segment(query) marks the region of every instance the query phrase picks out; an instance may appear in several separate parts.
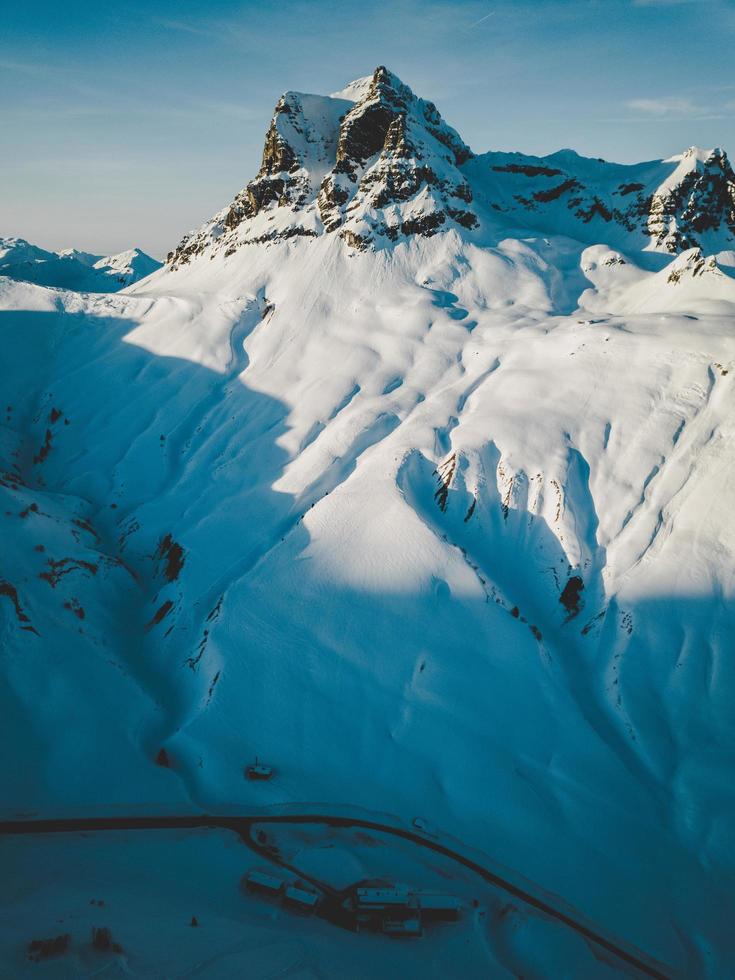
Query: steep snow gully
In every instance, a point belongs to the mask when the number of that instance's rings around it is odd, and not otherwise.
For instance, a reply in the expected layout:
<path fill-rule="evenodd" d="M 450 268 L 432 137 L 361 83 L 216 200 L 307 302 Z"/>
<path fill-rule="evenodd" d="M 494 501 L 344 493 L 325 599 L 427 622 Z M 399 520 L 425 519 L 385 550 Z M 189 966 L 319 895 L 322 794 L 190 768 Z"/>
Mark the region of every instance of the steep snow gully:
<path fill-rule="evenodd" d="M 474 154 L 432 106 L 383 68 L 329 98 L 288 92 L 277 104 L 259 173 L 227 208 L 185 239 L 159 271 L 114 294 L 83 293 L 0 277 L 0 529 L 0 733 L 9 752 L 0 796 L 6 814 L 84 811 L 88 805 L 213 812 L 310 800 L 408 815 L 421 811 L 446 833 L 492 855 L 685 975 L 719 977 L 732 973 L 731 895 L 735 886 L 732 772 L 735 756 L 733 441 L 735 437 L 735 176 L 723 151 L 691 149 L 670 160 L 623 167 L 562 152 L 543 159 L 514 154 Z M 257 755 L 276 768 L 272 781 L 249 783 L 242 770 Z"/>

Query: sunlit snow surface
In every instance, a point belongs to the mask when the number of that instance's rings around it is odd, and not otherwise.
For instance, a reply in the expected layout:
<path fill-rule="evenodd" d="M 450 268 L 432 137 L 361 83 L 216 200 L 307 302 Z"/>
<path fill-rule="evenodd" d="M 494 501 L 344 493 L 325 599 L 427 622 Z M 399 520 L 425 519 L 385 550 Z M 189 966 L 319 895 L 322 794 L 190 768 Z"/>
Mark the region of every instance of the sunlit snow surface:
<path fill-rule="evenodd" d="M 694 276 L 687 253 L 653 272 L 604 246 L 587 247 L 566 238 L 500 234 L 472 245 L 452 232 L 356 254 L 334 236 L 255 247 L 156 275 L 123 294 L 94 297 L 0 279 L 2 520 L 0 623 L 4 811 L 29 815 L 104 805 L 206 810 L 292 801 L 356 804 L 410 818 L 418 815 L 562 896 L 594 920 L 690 975 L 725 976 L 732 962 L 734 700 L 733 645 L 735 282 L 727 267 Z M 328 967 L 330 956 L 362 959 L 350 937 L 299 924 L 265 977 L 290 968 L 299 976 L 360 975 Z M 57 906 L 37 875 L 39 854 L 28 839 L 13 852 L 16 895 L 24 876 L 47 897 L 4 911 L 16 949 L 37 933 L 54 935 Z M 90 843 L 88 860 L 180 867 L 225 844 L 167 842 L 162 851 L 130 840 Z M 241 900 L 230 887 L 244 868 L 236 861 L 227 885 L 207 884 L 221 931 Z M 257 756 L 277 770 L 269 782 L 246 782 L 242 768 Z M 252 922 L 252 946 L 266 951 L 280 925 Z M 451 955 L 431 941 L 395 957 Z M 175 921 L 200 912 L 177 895 Z M 560 976 L 559 968 L 541 961 L 528 976 Z M 191 968 L 205 956 L 187 932 Z M 46 842 L 49 866 L 69 859 Z M 72 889 L 59 898 L 59 907 L 83 901 Z M 178 889 L 165 872 L 160 901 Z M 162 748 L 170 767 L 154 764 Z"/>
<path fill-rule="evenodd" d="M 113 255 L 101 256 L 69 248 L 57 253 L 48 251 L 17 238 L 0 238 L 0 275 L 45 286 L 102 293 L 115 292 L 149 275 L 161 267 L 161 263 L 136 248 L 130 249 Z"/>

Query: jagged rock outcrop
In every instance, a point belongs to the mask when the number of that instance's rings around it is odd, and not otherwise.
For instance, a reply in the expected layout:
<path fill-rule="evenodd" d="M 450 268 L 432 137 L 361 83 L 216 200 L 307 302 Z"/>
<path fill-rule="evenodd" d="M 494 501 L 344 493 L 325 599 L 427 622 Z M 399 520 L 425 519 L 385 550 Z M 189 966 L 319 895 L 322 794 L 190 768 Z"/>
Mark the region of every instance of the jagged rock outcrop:
<path fill-rule="evenodd" d="M 431 235 L 453 220 L 469 229 L 477 225 L 477 219 L 467 206 L 473 199 L 469 184 L 457 168 L 473 155 L 455 131 L 445 124 L 434 104 L 416 98 L 407 86 L 381 66 L 376 70 L 367 93 L 342 120 L 335 168 L 323 181 L 318 200 L 320 215 L 327 232 L 344 226 L 342 235 L 350 244 L 363 247 L 382 234 L 394 241 L 400 236 L 414 234 Z M 399 205 L 391 214 L 385 211 L 392 205 Z M 401 207 L 407 202 L 415 202 L 409 208 Z"/>
<path fill-rule="evenodd" d="M 715 274 L 721 276 L 723 275 L 714 256 L 705 257 L 700 248 L 694 247 L 682 253 L 670 266 L 667 277 L 667 283 L 676 284 L 687 278 L 695 278 L 705 275 Z"/>
<path fill-rule="evenodd" d="M 627 166 L 584 158 L 568 149 L 544 158 L 529 157 L 518 154 L 488 153 L 477 158 L 467 167 L 472 185 L 482 187 L 483 202 L 499 216 L 506 215 L 531 227 L 568 234 L 576 238 L 614 241 L 631 249 L 648 247 L 674 254 L 700 245 L 709 252 L 735 245 L 735 174 L 723 149 L 708 151 L 692 147 L 682 154 L 667 160 Z M 595 234 L 584 229 L 592 224 Z"/>
<path fill-rule="evenodd" d="M 257 175 L 233 201 L 224 219 L 225 228 L 234 230 L 244 219 L 255 217 L 263 208 L 275 203 L 282 205 L 290 204 L 297 208 L 306 201 L 310 186 L 304 163 L 279 129 L 279 116 L 286 116 L 298 132 L 304 133 L 298 124 L 303 110 L 296 95 L 287 92 L 277 103 L 274 117 L 266 136 L 261 167 Z"/>
<path fill-rule="evenodd" d="M 337 231 L 348 244 L 363 248 L 384 236 L 390 241 L 413 234 L 430 235 L 455 223 L 469 230 L 479 223 L 470 206 L 473 196 L 469 183 L 459 169 L 473 154 L 453 128 L 447 126 L 433 103 L 420 99 L 392 73 L 380 65 L 370 79 L 360 80 L 344 91 L 350 98 L 309 96 L 289 92 L 280 98 L 266 137 L 261 169 L 231 204 L 195 234 L 187 236 L 167 260 L 174 266 L 181 265 L 210 248 L 228 253 L 242 244 L 286 239 L 295 235 L 328 234 Z"/>
<path fill-rule="evenodd" d="M 727 229 L 735 239 L 735 174 L 723 149 L 717 148 L 705 155 L 691 147 L 682 157 L 682 164 L 687 168 L 679 181 L 653 194 L 650 200 L 647 229 L 656 244 L 674 254 L 684 249 L 695 247 L 705 232 Z"/>

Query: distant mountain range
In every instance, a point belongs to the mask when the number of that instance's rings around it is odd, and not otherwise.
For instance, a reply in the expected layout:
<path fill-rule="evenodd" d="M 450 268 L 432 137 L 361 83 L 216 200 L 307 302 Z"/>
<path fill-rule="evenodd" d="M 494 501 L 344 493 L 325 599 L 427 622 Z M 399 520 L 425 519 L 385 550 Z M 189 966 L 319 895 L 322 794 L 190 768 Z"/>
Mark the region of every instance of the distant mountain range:
<path fill-rule="evenodd" d="M 112 255 L 104 256 L 87 253 L 72 248 L 56 252 L 45 250 L 18 238 L 0 238 L 0 275 L 45 286 L 88 292 L 115 292 L 149 275 L 160 267 L 161 263 L 136 248 Z"/>

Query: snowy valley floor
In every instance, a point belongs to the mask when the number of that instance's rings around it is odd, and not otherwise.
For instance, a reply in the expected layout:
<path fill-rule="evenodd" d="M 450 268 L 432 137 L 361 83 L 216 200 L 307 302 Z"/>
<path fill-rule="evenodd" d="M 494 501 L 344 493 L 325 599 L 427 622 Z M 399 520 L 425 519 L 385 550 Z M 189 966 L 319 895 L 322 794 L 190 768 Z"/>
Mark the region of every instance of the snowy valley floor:
<path fill-rule="evenodd" d="M 0 902 L 0 976 L 69 978 L 96 976 L 247 978 L 298 977 L 465 977 L 557 976 L 561 964 L 566 977 L 646 976 L 620 959 L 482 881 L 453 861 L 376 831 L 336 830 L 317 824 L 271 826 L 267 822 L 252 829 L 279 856 L 277 865 L 248 849 L 236 835 L 222 830 L 115 831 L 0 839 L 0 851 L 7 874 Z M 389 879 L 432 893 L 449 893 L 462 904 L 458 921 L 425 923 L 422 937 L 394 939 L 373 931 L 354 932 L 317 914 L 304 915 L 277 897 L 251 892 L 245 881 L 253 869 L 310 887 L 314 879 L 341 891 L 359 881 Z M 109 949 L 94 943 L 95 930 L 108 930 Z M 305 873 L 307 882 L 282 867 L 280 861 Z M 39 940 L 58 943 L 39 948 Z"/>

